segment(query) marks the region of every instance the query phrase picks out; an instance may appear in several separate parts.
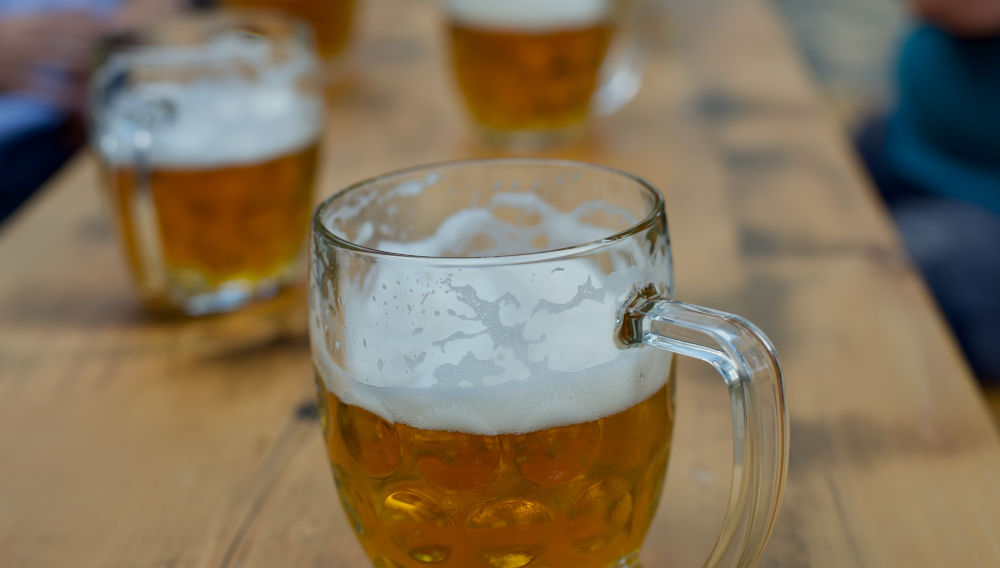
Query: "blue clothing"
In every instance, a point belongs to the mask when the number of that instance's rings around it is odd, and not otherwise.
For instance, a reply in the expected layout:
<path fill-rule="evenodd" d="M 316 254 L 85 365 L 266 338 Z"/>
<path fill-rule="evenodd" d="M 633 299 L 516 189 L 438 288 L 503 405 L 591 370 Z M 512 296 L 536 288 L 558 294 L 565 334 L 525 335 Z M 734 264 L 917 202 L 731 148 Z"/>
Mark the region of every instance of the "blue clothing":
<path fill-rule="evenodd" d="M 912 258 L 921 271 L 978 377 L 985 381 L 1000 381 L 1000 38 L 964 41 L 926 24 L 915 29 L 903 44 L 898 65 L 898 106 L 886 122 L 872 122 L 860 136 L 859 149 L 894 218 Z"/>
<path fill-rule="evenodd" d="M 71 118 L 66 112 L 49 102 L 35 98 L 26 93 L 0 92 L 0 223 L 11 213 L 72 155 L 83 139 L 78 135 L 67 135 L 67 128 L 73 129 Z M 0 0 L 0 20 L 36 14 L 64 11 L 84 11 L 99 17 L 110 16 L 118 4 L 118 0 Z M 59 76 L 39 75 L 39 80 L 61 80 Z"/>
<path fill-rule="evenodd" d="M 982 381 L 1000 382 L 1000 216 L 986 209 L 964 201 L 935 197 L 914 197 L 896 201 L 891 207 L 892 215 L 914 261 L 921 271 L 966 355 L 973 370 Z"/>
<path fill-rule="evenodd" d="M 903 45 L 898 68 L 898 104 L 887 131 L 886 160 L 909 182 L 932 194 L 977 204 L 1000 215 L 1000 37 L 976 40 L 959 39 L 927 24 L 914 30 Z"/>
<path fill-rule="evenodd" d="M 50 103 L 33 98 L 28 95 L 17 93 L 0 93 L 0 146 L 37 131 L 56 128 L 67 118 L 62 111 Z M 118 0 L 0 0 L 0 19 L 34 14 L 73 10 L 89 12 L 98 17 L 110 15 L 118 4 Z"/>
<path fill-rule="evenodd" d="M 66 118 L 64 113 L 52 104 L 18 93 L 0 94 L 0 147 L 14 143 L 21 137 L 37 131 L 57 128 Z"/>

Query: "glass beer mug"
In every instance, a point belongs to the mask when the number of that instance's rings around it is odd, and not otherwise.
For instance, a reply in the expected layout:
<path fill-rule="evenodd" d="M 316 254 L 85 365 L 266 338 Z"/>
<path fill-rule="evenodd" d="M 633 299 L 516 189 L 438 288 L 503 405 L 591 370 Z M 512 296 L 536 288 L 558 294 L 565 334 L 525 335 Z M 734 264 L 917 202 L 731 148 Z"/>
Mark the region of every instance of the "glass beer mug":
<path fill-rule="evenodd" d="M 197 315 L 233 310 L 254 299 L 268 297 L 302 278 L 323 119 L 318 67 L 309 29 L 299 22 L 271 14 L 223 10 L 215 13 L 180 16 L 156 23 L 112 47 L 91 83 L 92 145 L 101 162 L 105 192 L 139 293 L 149 306 L 163 311 Z"/>
<path fill-rule="evenodd" d="M 325 200 L 314 214 L 310 292 L 311 339 L 325 440 L 340 500 L 358 538 L 375 567 L 618 568 L 638 566 L 638 552 L 658 505 L 668 461 L 674 413 L 674 354 L 696 357 L 715 366 L 730 389 L 734 423 L 734 469 L 729 509 L 708 566 L 751 566 L 759 558 L 774 523 L 786 469 L 788 436 L 779 369 L 772 345 L 754 325 L 736 316 L 674 301 L 671 258 L 663 199 L 655 189 L 636 177 L 603 167 L 551 159 L 472 160 L 417 168 L 358 183 Z"/>
<path fill-rule="evenodd" d="M 639 20 L 647 11 L 646 0 L 444 0 L 450 56 L 455 80 L 473 122 L 486 140 L 496 145 L 523 148 L 547 146 L 572 139 L 581 133 L 591 115 L 609 114 L 627 103 L 637 91 L 641 80 L 642 51 Z"/>
<path fill-rule="evenodd" d="M 340 79 L 346 72 L 348 53 L 354 30 L 358 0 L 221 0 L 223 5 L 263 10 L 272 10 L 286 14 L 309 24 L 314 32 L 317 53 L 322 63 L 325 83 L 331 83 Z"/>

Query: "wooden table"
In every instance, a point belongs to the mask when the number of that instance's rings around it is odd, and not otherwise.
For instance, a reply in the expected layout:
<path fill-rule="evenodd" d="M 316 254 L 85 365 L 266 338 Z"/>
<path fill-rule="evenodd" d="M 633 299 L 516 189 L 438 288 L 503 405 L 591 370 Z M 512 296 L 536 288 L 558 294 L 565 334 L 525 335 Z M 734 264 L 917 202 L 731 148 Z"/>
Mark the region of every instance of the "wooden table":
<path fill-rule="evenodd" d="M 597 124 L 589 141 L 552 154 L 618 166 L 649 179 L 667 195 L 681 299 L 747 315 L 770 334 L 782 355 L 792 426 L 790 475 L 781 516 L 762 564 L 766 566 L 1000 566 L 1000 441 L 969 372 L 847 145 L 815 93 L 771 7 L 760 0 L 729 0 L 682 48 L 659 20 L 643 91 L 630 106 Z M 364 566 L 363 555 L 340 510 L 311 408 L 311 361 L 299 319 L 282 317 L 283 311 L 254 311 L 237 320 L 161 321 L 146 316 L 136 304 L 114 236 L 102 218 L 94 161 L 84 156 L 73 163 L 0 234 L 0 566 L 187 567 Z M 354 82 L 331 99 L 321 195 L 371 174 L 421 162 L 489 153 L 471 139 L 450 85 L 433 1 L 385 0 L 368 4 L 359 51 L 362 70 Z M 708 367 L 684 360 L 680 372 L 678 424 L 665 497 L 642 556 L 646 568 L 699 565 L 715 536 L 728 488 L 730 430 L 726 390 Z"/>

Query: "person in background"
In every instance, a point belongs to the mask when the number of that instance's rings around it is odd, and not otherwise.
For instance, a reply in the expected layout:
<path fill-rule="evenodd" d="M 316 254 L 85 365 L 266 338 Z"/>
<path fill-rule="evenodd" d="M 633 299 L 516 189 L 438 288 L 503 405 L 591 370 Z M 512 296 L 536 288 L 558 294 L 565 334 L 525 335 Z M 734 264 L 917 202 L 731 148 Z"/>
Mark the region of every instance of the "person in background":
<path fill-rule="evenodd" d="M 910 0 L 919 22 L 903 43 L 897 66 L 897 105 L 887 120 L 875 123 L 861 135 L 860 151 L 887 203 L 911 255 L 922 272 L 978 377 L 985 382 L 1000 383 L 1000 0 Z"/>
<path fill-rule="evenodd" d="M 104 35 L 134 26 L 177 9 L 180 5 L 173 0 L 0 0 L 0 223 L 33 193 L 81 146 L 85 138 L 82 115 L 86 99 L 86 85 L 95 47 Z"/>

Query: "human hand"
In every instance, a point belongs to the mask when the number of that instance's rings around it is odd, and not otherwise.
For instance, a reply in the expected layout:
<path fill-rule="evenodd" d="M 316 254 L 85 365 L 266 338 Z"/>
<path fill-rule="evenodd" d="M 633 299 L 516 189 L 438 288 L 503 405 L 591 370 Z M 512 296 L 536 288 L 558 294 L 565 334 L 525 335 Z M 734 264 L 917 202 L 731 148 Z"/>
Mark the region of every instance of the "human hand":
<path fill-rule="evenodd" d="M 911 0 L 914 10 L 924 19 L 958 36 L 971 38 L 996 36 L 1000 34 L 1000 0 Z"/>
<path fill-rule="evenodd" d="M 86 73 L 94 44 L 104 31 L 105 25 L 85 12 L 67 11 L 0 18 L 0 92 L 16 91 L 45 100 L 61 108 L 74 111 L 81 108 L 85 99 Z"/>

